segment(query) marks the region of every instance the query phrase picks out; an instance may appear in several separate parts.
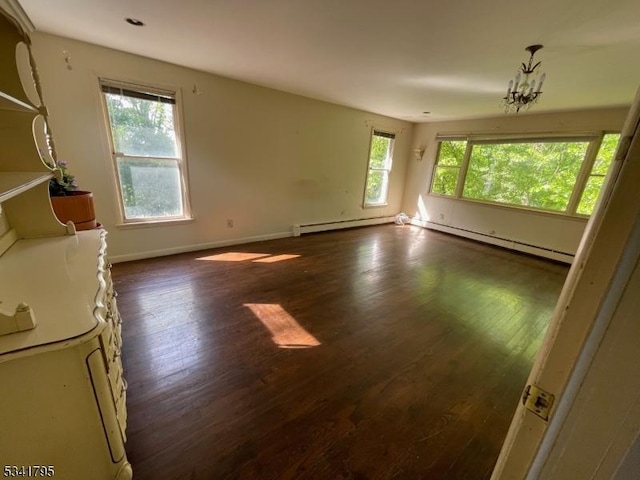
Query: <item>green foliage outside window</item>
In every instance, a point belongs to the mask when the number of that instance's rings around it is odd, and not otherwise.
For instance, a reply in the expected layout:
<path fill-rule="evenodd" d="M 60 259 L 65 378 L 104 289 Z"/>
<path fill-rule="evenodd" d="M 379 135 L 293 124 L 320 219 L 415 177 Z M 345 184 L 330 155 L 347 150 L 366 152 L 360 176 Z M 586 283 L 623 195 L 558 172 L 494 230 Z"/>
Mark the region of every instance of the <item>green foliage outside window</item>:
<path fill-rule="evenodd" d="M 129 219 L 166 217 L 179 216 L 183 214 L 179 168 L 176 159 L 142 159 L 118 158 L 118 168 L 124 200 L 125 217 Z"/>
<path fill-rule="evenodd" d="M 467 142 L 465 141 L 444 141 L 440 143 L 438 158 L 438 163 L 435 169 L 432 187 L 432 192 L 437 194 L 451 196 L 455 195 L 457 183 L 461 166 L 464 158 Z"/>
<path fill-rule="evenodd" d="M 585 215 L 590 215 L 593 211 L 604 181 L 606 175 L 613 160 L 620 136 L 619 134 L 608 134 L 604 136 L 590 175 L 587 182 L 577 209 L 577 213 Z"/>
<path fill-rule="evenodd" d="M 387 199 L 389 175 L 391 169 L 394 135 L 381 132 L 374 132 L 371 139 L 369 164 L 365 192 L 365 205 L 373 205 L 385 203 Z"/>
<path fill-rule="evenodd" d="M 376 135 L 373 135 L 371 142 L 371 148 L 369 168 L 387 168 L 388 156 L 389 151 L 390 143 L 392 139 Z"/>
<path fill-rule="evenodd" d="M 178 149 L 174 124 L 174 105 L 170 103 L 110 93 L 105 94 L 116 158 L 124 207 L 125 218 L 132 219 L 182 216 L 184 212 L 182 197 L 182 187 Z"/>
<path fill-rule="evenodd" d="M 166 157 L 177 158 L 177 153 L 172 104 L 112 94 L 106 94 L 107 103 L 112 130 L 114 144 L 116 151 L 131 156 Z"/>
<path fill-rule="evenodd" d="M 490 144 L 479 144 L 473 146 L 463 193 L 464 198 L 476 199 L 548 210 L 565 211 L 584 158 L 589 142 L 552 142 Z"/>
<path fill-rule="evenodd" d="M 548 139 L 532 141 L 523 140 L 500 143 L 490 142 L 472 142 L 462 192 L 464 198 L 553 211 L 566 212 L 579 176 L 591 139 L 569 141 Z M 462 169 L 468 142 L 463 140 L 442 140 L 440 144 L 430 192 L 440 195 L 455 196 Z M 575 213 L 591 215 L 620 138 L 619 134 L 605 134 Z"/>

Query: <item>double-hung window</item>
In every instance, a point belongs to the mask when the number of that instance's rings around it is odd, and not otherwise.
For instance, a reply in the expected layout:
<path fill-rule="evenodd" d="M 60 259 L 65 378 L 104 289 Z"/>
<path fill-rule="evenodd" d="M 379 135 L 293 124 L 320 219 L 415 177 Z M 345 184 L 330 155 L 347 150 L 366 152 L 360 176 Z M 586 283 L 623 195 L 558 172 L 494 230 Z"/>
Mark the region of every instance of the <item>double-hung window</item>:
<path fill-rule="evenodd" d="M 378 206 L 387 204 L 390 175 L 392 166 L 393 148 L 396 134 L 377 130 L 373 130 L 370 143 L 368 169 L 366 180 L 364 200 L 364 206 Z"/>
<path fill-rule="evenodd" d="M 619 134 L 594 134 L 574 137 L 499 139 L 470 138 L 466 139 L 441 139 L 431 184 L 431 193 L 442 196 L 557 212 L 572 215 L 591 215 L 610 166 L 619 140 Z"/>
<path fill-rule="evenodd" d="M 105 80 L 101 80 L 101 88 L 107 112 L 112 152 L 115 168 L 123 220 L 130 223 L 177 220 L 190 218 L 186 192 L 185 169 L 179 133 L 175 92 Z"/>

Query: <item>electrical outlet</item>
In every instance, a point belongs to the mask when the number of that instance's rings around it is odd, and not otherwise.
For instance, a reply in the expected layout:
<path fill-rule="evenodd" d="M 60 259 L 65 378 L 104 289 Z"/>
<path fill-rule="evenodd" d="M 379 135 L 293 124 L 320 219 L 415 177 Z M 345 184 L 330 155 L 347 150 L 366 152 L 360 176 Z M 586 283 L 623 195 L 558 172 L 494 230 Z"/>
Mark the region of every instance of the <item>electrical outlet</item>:
<path fill-rule="evenodd" d="M 233 219 L 227 219 L 227 228 L 232 228 L 234 227 L 234 223 Z"/>

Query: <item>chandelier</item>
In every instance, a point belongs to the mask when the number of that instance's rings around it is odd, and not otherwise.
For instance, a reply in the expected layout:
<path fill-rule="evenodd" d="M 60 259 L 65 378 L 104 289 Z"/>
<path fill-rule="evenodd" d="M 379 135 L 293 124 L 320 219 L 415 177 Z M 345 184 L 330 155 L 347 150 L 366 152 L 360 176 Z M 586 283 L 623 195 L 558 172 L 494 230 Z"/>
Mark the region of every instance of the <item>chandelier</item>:
<path fill-rule="evenodd" d="M 517 113 L 522 109 L 529 109 L 538 99 L 542 93 L 542 87 L 546 74 L 540 75 L 539 67 L 542 62 L 533 63 L 534 56 L 537 51 L 543 48 L 543 45 L 532 45 L 525 48 L 531 55 L 527 64 L 522 63 L 515 78 L 510 80 L 506 96 L 503 99 L 503 105 L 506 113 Z M 536 80 L 539 75 L 539 80 L 536 86 Z M 531 79 L 532 76 L 536 77 Z"/>

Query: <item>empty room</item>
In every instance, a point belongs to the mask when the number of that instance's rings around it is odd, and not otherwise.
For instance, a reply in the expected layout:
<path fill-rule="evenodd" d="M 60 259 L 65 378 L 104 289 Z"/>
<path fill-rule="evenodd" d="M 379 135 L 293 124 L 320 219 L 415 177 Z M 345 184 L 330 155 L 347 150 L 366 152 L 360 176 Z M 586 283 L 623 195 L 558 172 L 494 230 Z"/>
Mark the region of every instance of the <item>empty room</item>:
<path fill-rule="evenodd" d="M 50 477 L 67 480 L 352 479 L 640 479 L 640 387 L 635 370 L 640 361 L 640 269 L 640 152 L 638 87 L 640 78 L 640 4 L 629 0 L 543 1 L 525 8 L 501 2 L 403 2 L 195 1 L 0 0 L 0 380 L 0 468 L 4 478 Z"/>

